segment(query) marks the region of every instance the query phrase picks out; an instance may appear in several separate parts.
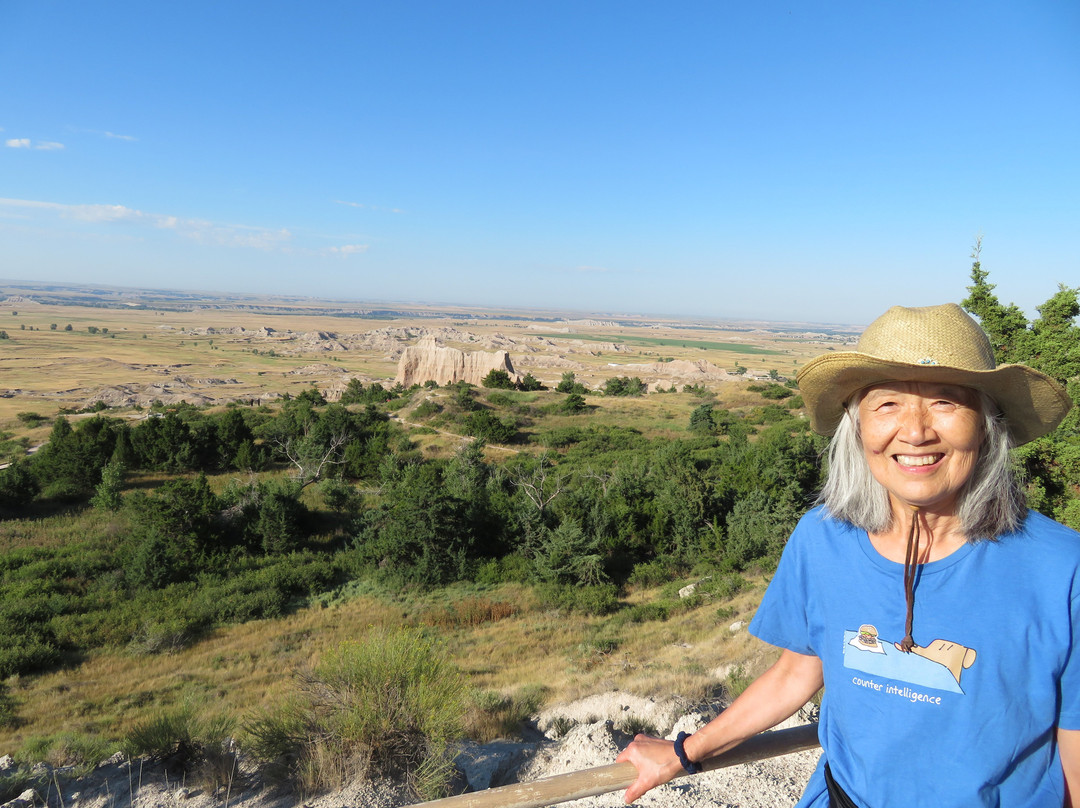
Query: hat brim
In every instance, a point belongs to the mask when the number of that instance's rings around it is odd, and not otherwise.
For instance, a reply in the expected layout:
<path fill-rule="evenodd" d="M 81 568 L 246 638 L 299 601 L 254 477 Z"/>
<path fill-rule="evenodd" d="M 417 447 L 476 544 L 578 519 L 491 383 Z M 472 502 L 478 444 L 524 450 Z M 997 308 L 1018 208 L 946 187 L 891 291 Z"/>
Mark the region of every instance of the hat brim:
<path fill-rule="evenodd" d="M 1050 377 L 1024 365 L 1003 365 L 991 370 L 968 370 L 949 366 L 912 364 L 886 360 L 860 352 L 838 352 L 819 356 L 807 363 L 797 374 L 797 381 L 815 433 L 832 435 L 844 413 L 844 405 L 856 392 L 867 387 L 892 381 L 935 382 L 959 385 L 984 392 L 994 400 L 1002 411 L 1015 446 L 1050 433 L 1061 421 L 1073 403 L 1064 388 Z"/>

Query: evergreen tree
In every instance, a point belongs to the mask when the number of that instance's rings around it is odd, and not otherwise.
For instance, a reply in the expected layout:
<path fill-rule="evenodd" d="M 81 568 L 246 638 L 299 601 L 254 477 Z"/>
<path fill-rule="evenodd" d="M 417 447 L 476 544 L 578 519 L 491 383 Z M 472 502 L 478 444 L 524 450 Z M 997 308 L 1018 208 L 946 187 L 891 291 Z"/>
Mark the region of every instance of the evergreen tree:
<path fill-rule="evenodd" d="M 1040 317 L 1031 324 L 1030 353 L 1026 360 L 1034 367 L 1063 382 L 1080 376 L 1080 328 L 1076 324 L 1076 317 L 1080 315 L 1079 288 L 1071 288 L 1060 283 L 1058 292 L 1038 308 Z"/>
<path fill-rule="evenodd" d="M 967 287 L 969 294 L 960 304 L 978 319 L 988 335 L 998 364 L 1023 362 L 1027 355 L 1027 320 L 1022 311 L 1014 303 L 1004 307 L 993 292 L 995 286 L 987 281 L 988 272 L 982 269 L 980 259 L 982 237 L 978 237 L 972 253 L 971 286 Z"/>
<path fill-rule="evenodd" d="M 99 510 L 118 511 L 122 505 L 121 493 L 125 472 L 123 464 L 115 461 L 109 461 L 102 470 L 101 480 L 91 501 L 92 505 Z"/>
<path fill-rule="evenodd" d="M 497 389 L 515 389 L 515 384 L 511 379 L 507 371 L 498 369 L 492 369 L 481 381 L 483 387 Z"/>

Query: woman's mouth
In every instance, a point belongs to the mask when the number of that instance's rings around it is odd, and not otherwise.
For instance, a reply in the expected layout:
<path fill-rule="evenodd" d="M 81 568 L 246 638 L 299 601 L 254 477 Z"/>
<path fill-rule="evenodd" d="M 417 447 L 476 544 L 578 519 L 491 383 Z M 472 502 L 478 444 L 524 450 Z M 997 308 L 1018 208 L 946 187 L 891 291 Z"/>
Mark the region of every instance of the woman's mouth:
<path fill-rule="evenodd" d="M 943 453 L 937 453 L 928 455 L 904 455 L 898 454 L 893 456 L 896 462 L 902 466 L 909 467 L 918 467 L 931 465 L 937 462 L 943 458 Z"/>

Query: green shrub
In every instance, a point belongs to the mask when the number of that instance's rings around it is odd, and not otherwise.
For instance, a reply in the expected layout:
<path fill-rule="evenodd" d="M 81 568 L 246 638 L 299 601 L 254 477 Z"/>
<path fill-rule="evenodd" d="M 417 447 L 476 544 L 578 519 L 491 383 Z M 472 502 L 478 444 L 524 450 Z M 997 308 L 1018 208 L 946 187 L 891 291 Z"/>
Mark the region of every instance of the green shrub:
<path fill-rule="evenodd" d="M 490 586 L 508 582 L 525 583 L 531 580 L 533 576 L 532 566 L 528 559 L 519 553 L 513 553 L 498 559 L 492 559 L 485 561 L 479 565 L 474 576 L 476 583 Z"/>
<path fill-rule="evenodd" d="M 515 389 L 516 385 L 506 370 L 492 369 L 482 380 L 482 385 L 487 388 L 508 389 Z"/>
<path fill-rule="evenodd" d="M 628 715 L 615 727 L 622 732 L 631 736 L 635 736 L 639 734 L 654 736 L 658 735 L 656 727 L 645 719 L 638 716 Z"/>
<path fill-rule="evenodd" d="M 123 463 L 111 461 L 104 466 L 101 475 L 101 481 L 95 490 L 95 494 L 91 501 L 91 505 L 99 510 L 112 511 L 119 511 L 122 505 L 122 499 L 121 494 L 126 470 Z"/>
<path fill-rule="evenodd" d="M 233 728 L 231 720 L 221 716 L 206 718 L 198 716 L 189 706 L 161 713 L 136 726 L 124 739 L 123 748 L 129 758 L 144 756 L 164 763 L 171 768 L 178 767 L 185 772 L 194 772 L 203 785 L 212 788 L 226 784 L 237 770 L 237 763 L 230 739 Z"/>
<path fill-rule="evenodd" d="M 369 772 L 406 774 L 420 797 L 427 799 L 444 793 L 452 771 L 452 743 L 461 735 L 465 688 L 459 672 L 452 667 L 444 649 L 418 630 L 375 631 L 362 641 L 344 643 L 328 653 L 314 671 L 299 676 L 299 694 L 276 710 L 250 721 L 247 729 L 253 753 L 274 771 L 309 793 L 339 787 L 348 776 Z"/>
<path fill-rule="evenodd" d="M 622 613 L 627 621 L 633 623 L 640 623 L 654 621 L 663 621 L 668 619 L 670 611 L 667 605 L 653 602 L 655 603 L 647 603 L 635 604 Z"/>
<path fill-rule="evenodd" d="M 40 769 L 36 771 L 21 765 L 0 774 L 0 804 L 6 803 L 16 799 L 26 790 L 32 789 L 43 794 L 49 786 L 49 775 L 47 771 Z"/>
<path fill-rule="evenodd" d="M 599 615 L 610 614 L 618 609 L 618 589 L 613 585 L 602 584 L 589 586 L 557 585 L 545 585 L 540 588 L 539 593 L 544 600 L 554 606 L 588 614 Z"/>
<path fill-rule="evenodd" d="M 613 627 L 610 623 L 603 630 L 595 632 L 590 638 L 578 644 L 569 655 L 571 662 L 585 670 L 589 670 L 597 666 L 607 664 L 612 656 L 622 645 L 624 641 L 622 637 L 611 634 Z"/>
<path fill-rule="evenodd" d="M 554 449 L 561 448 L 583 440 L 585 436 L 583 430 L 575 426 L 563 427 L 545 431 L 539 435 L 539 442 L 546 447 Z"/>
<path fill-rule="evenodd" d="M 533 391 L 539 391 L 547 388 L 529 372 L 522 377 L 518 385 L 519 389 L 526 392 Z"/>
<path fill-rule="evenodd" d="M 479 410 L 468 414 L 463 421 L 464 427 L 466 432 L 486 442 L 499 444 L 511 442 L 517 434 L 516 424 L 508 420 L 501 420 L 493 415 L 489 410 Z"/>
<path fill-rule="evenodd" d="M 20 754 L 34 761 L 42 761 L 53 767 L 74 767 L 75 773 L 82 774 L 92 770 L 115 750 L 109 746 L 107 741 L 98 736 L 72 732 L 64 732 L 53 735 L 32 737 L 24 745 Z"/>
<path fill-rule="evenodd" d="M 781 400 L 789 397 L 793 395 L 793 391 L 783 385 L 774 383 L 764 385 L 759 385 L 753 384 L 748 386 L 748 390 L 759 393 L 764 398 L 774 400 Z"/>
<path fill-rule="evenodd" d="M 481 743 L 486 743 L 499 738 L 520 737 L 523 724 L 541 708 L 546 695 L 546 688 L 539 685 L 527 685 L 514 694 L 502 694 L 491 691 L 476 691 L 471 695 L 468 715 L 466 719 L 466 733 L 472 739 Z"/>
<path fill-rule="evenodd" d="M 0 649 L 0 679 L 11 675 L 43 671 L 55 666 L 60 661 L 60 654 L 47 635 L 41 634 L 34 636 L 21 636 L 8 634 L 5 642 Z"/>
<path fill-rule="evenodd" d="M 736 573 L 728 573 L 704 582 L 699 586 L 697 592 L 710 595 L 723 600 L 730 599 L 746 588 L 747 584 L 746 580 Z"/>
<path fill-rule="evenodd" d="M 659 586 L 671 582 L 674 574 L 669 564 L 658 559 L 635 565 L 628 579 L 628 583 L 635 586 L 646 587 Z"/>
<path fill-rule="evenodd" d="M 428 418 L 438 414 L 442 410 L 442 406 L 430 399 L 426 399 L 412 411 L 412 416 L 416 418 Z"/>
<path fill-rule="evenodd" d="M 583 412 L 587 409 L 587 405 L 583 395 L 576 393 L 569 393 L 559 406 L 558 410 L 563 413 L 572 415 Z"/>
<path fill-rule="evenodd" d="M 753 677 L 749 675 L 741 665 L 737 665 L 731 669 L 724 681 L 724 686 L 731 699 L 737 698 L 753 682 Z"/>
<path fill-rule="evenodd" d="M 573 719 L 562 715 L 554 717 L 549 726 L 547 733 L 550 737 L 557 739 L 566 735 L 578 723 Z"/>
<path fill-rule="evenodd" d="M 2 682 L 0 682 L 0 728 L 13 728 L 18 726 L 19 720 L 16 711 L 16 704 L 14 699 L 9 692 L 7 686 Z"/>
<path fill-rule="evenodd" d="M 343 480 L 335 478 L 330 478 L 321 481 L 318 486 L 326 507 L 333 511 L 354 513 L 360 510 L 363 498 L 362 494 L 351 484 Z"/>

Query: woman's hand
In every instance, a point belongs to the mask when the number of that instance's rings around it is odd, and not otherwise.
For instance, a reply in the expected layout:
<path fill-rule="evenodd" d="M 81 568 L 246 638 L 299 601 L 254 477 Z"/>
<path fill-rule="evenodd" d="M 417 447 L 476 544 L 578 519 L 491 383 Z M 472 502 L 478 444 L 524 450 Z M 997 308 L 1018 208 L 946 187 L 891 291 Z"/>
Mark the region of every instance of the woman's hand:
<path fill-rule="evenodd" d="M 746 739 L 774 726 L 796 712 L 823 686 L 822 662 L 818 657 L 784 650 L 778 660 L 723 712 L 685 741 L 684 750 L 691 761 L 700 762 L 734 747 Z M 630 762 L 638 769 L 638 777 L 625 794 L 625 802 L 630 803 L 655 786 L 668 782 L 683 771 L 672 742 L 639 734 L 635 739 L 617 758 L 617 762 Z"/>
<path fill-rule="evenodd" d="M 639 734 L 630 745 L 617 756 L 616 762 L 630 762 L 637 768 L 638 776 L 634 783 L 625 791 L 624 799 L 627 804 L 631 803 L 651 789 L 669 781 L 682 772 L 683 769 L 674 751 L 673 742 Z"/>

